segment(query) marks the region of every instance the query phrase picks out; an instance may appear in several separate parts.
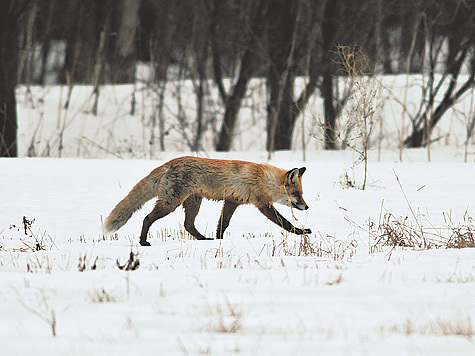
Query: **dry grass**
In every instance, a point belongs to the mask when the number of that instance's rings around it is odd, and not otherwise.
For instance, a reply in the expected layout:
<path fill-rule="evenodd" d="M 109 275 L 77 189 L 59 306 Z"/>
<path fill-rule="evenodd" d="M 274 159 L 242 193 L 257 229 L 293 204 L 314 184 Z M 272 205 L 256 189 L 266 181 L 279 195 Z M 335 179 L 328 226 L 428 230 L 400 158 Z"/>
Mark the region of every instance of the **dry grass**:
<path fill-rule="evenodd" d="M 419 211 L 413 208 L 405 192 L 402 184 L 397 174 L 393 171 L 402 193 L 411 214 L 404 217 L 397 217 L 389 212 L 382 213 L 384 210 L 382 202 L 378 225 L 368 223 L 368 230 L 369 236 L 374 238 L 374 243 L 370 243 L 370 253 L 380 251 L 382 247 L 389 246 L 394 248 L 401 247 L 416 249 L 464 248 L 471 247 L 475 247 L 475 220 L 465 212 L 462 222 L 457 224 L 453 223 L 451 214 L 443 214 L 445 226 L 437 226 L 431 222 L 428 216 L 421 215 Z"/>
<path fill-rule="evenodd" d="M 100 288 L 96 288 L 92 291 L 87 294 L 87 300 L 93 303 L 111 303 L 115 302 L 119 299 L 118 298 L 104 288 Z"/>
<path fill-rule="evenodd" d="M 200 331 L 227 334 L 233 334 L 239 332 L 242 328 L 242 324 L 244 312 L 241 306 L 237 304 L 231 303 L 226 296 L 223 301 L 215 304 L 206 304 L 198 314 L 203 316 L 206 320 L 200 320 L 196 328 Z"/>
<path fill-rule="evenodd" d="M 357 242 L 353 239 L 349 241 L 343 241 L 329 235 L 325 236 L 319 234 L 317 235 L 304 235 L 296 237 L 292 237 L 284 235 L 282 239 L 277 243 L 275 239 L 271 240 L 273 244 L 270 253 L 270 257 L 295 256 L 310 256 L 328 259 L 336 261 L 347 260 L 351 260 L 356 252 Z"/>
<path fill-rule="evenodd" d="M 32 228 L 33 224 L 35 223 L 35 219 L 29 219 L 24 215 L 20 224 L 11 224 L 9 228 L 12 230 L 16 230 L 17 232 L 22 231 L 24 232 L 25 238 L 21 239 L 22 246 L 12 250 L 15 252 L 33 252 L 51 250 L 54 246 L 57 250 L 57 246 L 51 236 L 44 231 L 39 230 L 36 234 Z"/>
<path fill-rule="evenodd" d="M 440 283 L 453 283 L 458 284 L 475 283 L 475 276 L 473 272 L 453 272 L 448 274 L 435 277 L 435 282 Z"/>
<path fill-rule="evenodd" d="M 375 252 L 380 251 L 382 247 L 388 246 L 393 248 L 400 247 L 422 250 L 427 249 L 470 248 L 475 247 L 475 228 L 474 219 L 465 214 L 463 223 L 453 224 L 444 213 L 446 225 L 441 227 L 436 227 L 425 217 L 427 227 L 422 224 L 422 218 L 419 214 L 415 221 L 408 217 L 397 217 L 390 213 L 385 213 L 378 225 L 370 225 L 369 232 L 374 238 L 374 242 L 370 247 L 370 252 Z"/>
<path fill-rule="evenodd" d="M 475 336 L 475 330 L 470 316 L 466 315 L 458 314 L 450 317 L 429 317 L 424 321 L 417 320 L 413 318 L 408 318 L 400 324 L 393 325 L 388 328 L 384 328 L 383 331 L 387 331 L 401 333 L 408 336 L 417 334 L 422 335 L 449 336 L 455 336 L 471 338 Z"/>
<path fill-rule="evenodd" d="M 44 255 L 42 256 L 28 256 L 26 263 L 26 268 L 28 273 L 45 273 L 49 274 L 52 273 L 53 265 L 48 256 L 49 255 Z"/>
<path fill-rule="evenodd" d="M 466 213 L 465 213 L 463 217 L 463 221 L 458 224 L 453 224 L 452 219 L 450 214 L 444 214 L 444 218 L 449 230 L 449 235 L 447 243 L 447 248 L 460 248 L 475 247 L 475 220 Z"/>

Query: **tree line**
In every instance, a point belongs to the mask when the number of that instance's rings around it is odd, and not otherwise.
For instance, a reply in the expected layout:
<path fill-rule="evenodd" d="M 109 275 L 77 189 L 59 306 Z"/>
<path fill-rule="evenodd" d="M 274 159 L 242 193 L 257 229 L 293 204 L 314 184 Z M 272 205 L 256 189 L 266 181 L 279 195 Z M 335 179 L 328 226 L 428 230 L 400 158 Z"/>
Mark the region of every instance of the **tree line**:
<path fill-rule="evenodd" d="M 5 0 L 0 3 L 0 156 L 16 156 L 16 130 L 15 87 L 19 84 L 45 84 L 49 54 L 55 44 L 64 45 L 64 59 L 58 69 L 57 82 L 68 85 L 86 83 L 98 88 L 103 84 L 134 82 L 137 61 L 152 63 L 155 83 L 166 83 L 170 78 L 170 67 L 179 68 L 180 77 L 194 79 L 197 104 L 203 108 L 206 84 L 211 79 L 218 90 L 224 115 L 215 146 L 217 152 L 231 149 L 233 131 L 248 84 L 253 77 L 265 78 L 267 91 L 267 105 L 266 146 L 269 151 L 290 149 L 296 119 L 307 104 L 311 95 L 318 91 L 324 106 L 324 148 L 337 149 L 336 124 L 346 97 L 336 89 L 338 77 L 348 75 L 340 60 L 338 48 L 351 48 L 355 55 L 364 54 L 369 74 L 424 73 L 431 85 L 424 89 L 424 103 L 417 114 L 411 118 L 412 129 L 404 139 L 405 146 L 418 147 L 426 145 L 432 130 L 447 110 L 465 93 L 475 86 L 475 2 L 466 0 L 167 0 Z M 306 78 L 304 89 L 295 90 L 295 79 L 298 75 Z M 196 117 L 197 131 L 202 127 L 202 112 L 198 108 Z M 449 80 L 449 86 L 441 86 L 444 80 Z M 435 96 L 443 96 L 440 102 L 435 101 Z M 460 77 L 463 70 L 469 75 Z M 229 77 L 232 85 L 225 85 Z"/>

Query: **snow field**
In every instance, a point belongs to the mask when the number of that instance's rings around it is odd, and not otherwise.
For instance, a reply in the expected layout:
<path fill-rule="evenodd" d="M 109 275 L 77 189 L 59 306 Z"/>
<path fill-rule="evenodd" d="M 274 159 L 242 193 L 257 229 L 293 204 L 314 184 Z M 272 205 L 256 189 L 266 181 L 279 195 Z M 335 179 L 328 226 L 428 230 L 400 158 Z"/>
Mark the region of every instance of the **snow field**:
<path fill-rule="evenodd" d="M 183 234 L 183 210 L 179 209 L 151 227 L 150 248 L 138 247 L 138 236 L 143 218 L 151 209 L 154 202 L 149 202 L 114 236 L 102 236 L 101 221 L 142 176 L 176 154 L 163 154 L 160 161 L 57 159 L 0 159 L 0 301 L 0 331 L 3 355 L 47 354 L 52 355 L 208 354 L 215 355 L 381 355 L 471 355 L 475 353 L 475 249 L 418 250 L 383 247 L 369 254 L 373 241 L 365 227 L 369 221 L 378 223 L 382 211 L 413 220 L 411 208 L 424 228 L 436 228 L 445 235 L 447 223 L 443 212 L 456 224 L 463 221 L 463 215 L 474 216 L 471 199 L 475 190 L 475 166 L 462 163 L 448 150 L 433 152 L 434 163 L 421 162 L 424 152 L 408 150 L 406 163 L 396 163 L 390 151 L 382 163 L 371 161 L 369 165 L 370 187 L 365 191 L 342 189 L 337 182 L 344 171 L 354 174 L 350 169 L 352 158 L 348 152 L 313 152 L 303 163 L 299 152 L 277 153 L 271 163 L 283 168 L 308 167 L 303 179 L 304 197 L 311 208 L 305 212 L 294 211 L 296 225 L 313 228 L 309 240 L 321 254 L 300 254 L 301 238 L 285 233 L 251 206 L 238 207 L 223 241 L 193 241 Z M 222 203 L 205 201 L 196 220 L 197 229 L 211 236 L 216 227 Z M 212 156 L 265 162 L 266 153 L 256 152 L 233 153 Z M 124 265 L 132 251 L 141 263 L 137 270 L 121 271 L 116 264 Z M 22 216 L 35 220 L 28 235 L 23 234 Z M 275 206 L 289 220 L 293 214 L 288 207 Z M 34 252 L 35 238 L 41 243 L 43 250 Z M 355 180 L 362 180 L 359 166 L 354 172 Z M 399 177 L 407 202 L 395 175 Z"/>

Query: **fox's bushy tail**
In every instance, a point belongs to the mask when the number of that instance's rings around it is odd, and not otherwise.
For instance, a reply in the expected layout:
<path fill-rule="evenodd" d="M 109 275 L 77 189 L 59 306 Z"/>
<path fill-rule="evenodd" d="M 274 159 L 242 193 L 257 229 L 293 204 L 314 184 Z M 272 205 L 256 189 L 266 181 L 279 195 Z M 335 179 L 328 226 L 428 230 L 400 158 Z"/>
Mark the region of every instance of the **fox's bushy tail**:
<path fill-rule="evenodd" d="M 156 169 L 147 176 L 137 183 L 124 199 L 118 203 L 106 219 L 104 225 L 104 232 L 109 233 L 114 232 L 124 225 L 136 211 L 140 209 L 146 202 L 157 196 L 159 186 L 162 174 L 159 169 Z"/>

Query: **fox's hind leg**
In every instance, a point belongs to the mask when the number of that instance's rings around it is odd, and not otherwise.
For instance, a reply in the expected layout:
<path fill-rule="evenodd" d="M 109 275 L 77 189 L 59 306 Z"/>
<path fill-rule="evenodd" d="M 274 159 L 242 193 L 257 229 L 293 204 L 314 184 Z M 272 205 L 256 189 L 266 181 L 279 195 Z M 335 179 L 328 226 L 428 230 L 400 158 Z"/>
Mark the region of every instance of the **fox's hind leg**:
<path fill-rule="evenodd" d="M 241 204 L 233 200 L 225 200 L 217 228 L 217 239 L 221 239 L 223 238 L 223 234 L 226 229 L 229 225 L 230 220 L 237 207 Z"/>
<path fill-rule="evenodd" d="M 204 236 L 196 229 L 195 224 L 195 219 L 199 211 L 202 199 L 201 196 L 195 194 L 190 196 L 183 202 L 183 206 L 185 210 L 185 218 L 184 227 L 192 236 L 198 240 L 210 240 Z"/>
<path fill-rule="evenodd" d="M 148 232 L 150 227 L 156 220 L 161 218 L 167 215 L 172 212 L 176 209 L 177 205 L 169 204 L 162 200 L 158 200 L 154 208 L 151 213 L 146 216 L 143 221 L 142 229 L 140 239 L 140 245 L 145 246 L 150 246 L 150 243 L 146 241 Z"/>

